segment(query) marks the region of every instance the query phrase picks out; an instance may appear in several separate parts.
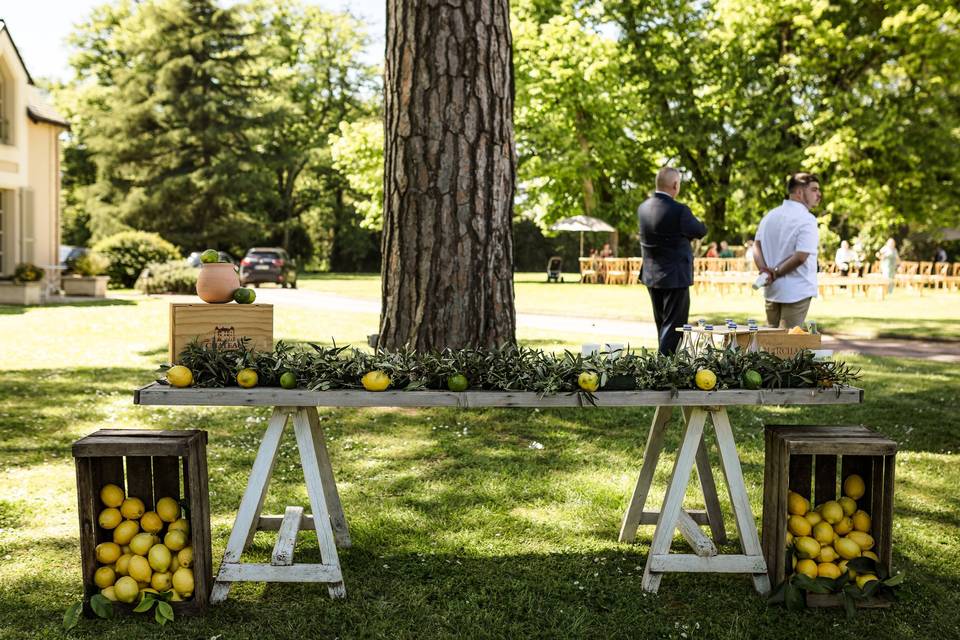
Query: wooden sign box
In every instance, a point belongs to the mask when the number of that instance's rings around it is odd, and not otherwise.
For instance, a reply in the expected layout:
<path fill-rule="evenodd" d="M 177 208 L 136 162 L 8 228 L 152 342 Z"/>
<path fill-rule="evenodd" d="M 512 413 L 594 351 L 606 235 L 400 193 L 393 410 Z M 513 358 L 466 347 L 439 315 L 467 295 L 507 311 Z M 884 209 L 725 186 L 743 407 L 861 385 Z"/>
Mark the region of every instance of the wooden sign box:
<path fill-rule="evenodd" d="M 758 342 L 761 350 L 783 358 L 789 358 L 804 350 L 816 350 L 821 348 L 821 334 L 788 334 L 784 329 L 766 329 L 758 332 Z M 737 343 L 743 349 L 747 349 L 750 342 L 749 333 L 737 331 Z"/>
<path fill-rule="evenodd" d="M 169 362 L 175 365 L 182 350 L 195 338 L 199 338 L 202 343 L 207 344 L 214 342 L 219 346 L 226 348 L 234 348 L 239 347 L 243 338 L 249 338 L 251 348 L 268 351 L 273 349 L 273 306 L 269 304 L 242 304 L 171 303 L 170 307 Z"/>

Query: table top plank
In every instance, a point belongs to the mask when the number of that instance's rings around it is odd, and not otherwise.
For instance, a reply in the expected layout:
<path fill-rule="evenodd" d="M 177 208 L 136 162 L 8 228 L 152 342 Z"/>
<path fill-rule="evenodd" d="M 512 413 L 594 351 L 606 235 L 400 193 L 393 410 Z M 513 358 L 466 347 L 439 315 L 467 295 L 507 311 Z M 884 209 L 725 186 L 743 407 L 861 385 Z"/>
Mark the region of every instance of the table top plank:
<path fill-rule="evenodd" d="M 542 396 L 534 392 L 514 391 L 395 391 L 373 392 L 349 389 L 325 391 L 289 390 L 278 388 L 175 388 L 155 382 L 134 391 L 134 402 L 139 405 L 182 406 L 395 407 L 515 408 L 586 407 L 593 406 L 579 394 L 566 392 Z M 600 391 L 595 394 L 598 407 L 666 406 L 801 405 L 823 405 L 858 404 L 863 402 L 863 390 L 854 386 L 828 389 L 730 390 L 708 391 L 684 390 L 673 393 L 669 391 Z"/>

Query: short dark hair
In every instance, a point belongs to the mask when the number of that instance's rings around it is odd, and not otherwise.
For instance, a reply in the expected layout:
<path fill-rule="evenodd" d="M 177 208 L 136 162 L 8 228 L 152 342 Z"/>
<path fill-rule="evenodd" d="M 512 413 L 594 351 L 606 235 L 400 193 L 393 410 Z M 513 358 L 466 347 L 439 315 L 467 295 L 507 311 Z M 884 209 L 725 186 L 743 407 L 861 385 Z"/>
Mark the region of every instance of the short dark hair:
<path fill-rule="evenodd" d="M 815 174 L 803 172 L 795 173 L 789 176 L 787 187 L 788 194 L 792 194 L 797 188 L 806 186 L 812 183 L 820 183 L 819 179 Z"/>

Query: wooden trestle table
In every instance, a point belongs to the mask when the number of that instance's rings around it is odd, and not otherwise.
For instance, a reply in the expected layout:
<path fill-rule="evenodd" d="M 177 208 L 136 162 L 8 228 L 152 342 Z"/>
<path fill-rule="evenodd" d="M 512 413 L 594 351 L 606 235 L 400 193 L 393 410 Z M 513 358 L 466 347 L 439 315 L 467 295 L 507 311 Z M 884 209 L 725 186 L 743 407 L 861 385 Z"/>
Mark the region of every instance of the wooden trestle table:
<path fill-rule="evenodd" d="M 135 404 L 171 406 L 273 406 L 273 411 L 257 453 L 213 589 L 211 603 L 223 602 L 233 582 L 242 581 L 327 583 L 330 597 L 344 597 L 346 593 L 336 547 L 350 547 L 349 533 L 316 407 L 378 407 L 529 408 L 592 407 L 578 394 L 541 395 L 529 392 L 469 391 L 460 393 L 441 391 L 388 391 L 376 393 L 359 390 L 311 391 L 270 388 L 244 389 L 175 388 L 154 382 L 135 391 Z M 863 390 L 849 386 L 823 389 L 684 391 L 609 391 L 596 393 L 597 406 L 604 408 L 656 406 L 643 457 L 639 477 L 621 525 L 619 541 L 632 542 L 640 524 L 656 524 L 641 587 L 655 593 L 665 572 L 715 572 L 751 574 L 756 591 L 765 595 L 771 588 L 728 414 L 727 406 L 857 404 L 863 401 Z M 277 455 L 282 432 L 291 416 L 313 515 L 304 515 L 302 507 L 287 507 L 284 516 L 261 516 L 261 512 Z M 742 554 L 719 554 L 715 544 L 726 543 L 726 534 L 704 434 L 708 417 L 715 429 L 721 469 L 725 475 Z M 644 508 L 675 407 L 683 412 L 685 431 L 660 510 Z M 257 530 L 280 530 L 270 564 L 241 563 L 240 558 Z M 316 531 L 322 562 L 318 564 L 293 564 L 293 547 L 300 528 Z M 694 464 L 697 469 L 706 507 L 701 511 L 681 508 Z M 669 553 L 677 528 L 695 553 Z M 701 531 L 700 525 L 709 525 L 713 541 Z"/>

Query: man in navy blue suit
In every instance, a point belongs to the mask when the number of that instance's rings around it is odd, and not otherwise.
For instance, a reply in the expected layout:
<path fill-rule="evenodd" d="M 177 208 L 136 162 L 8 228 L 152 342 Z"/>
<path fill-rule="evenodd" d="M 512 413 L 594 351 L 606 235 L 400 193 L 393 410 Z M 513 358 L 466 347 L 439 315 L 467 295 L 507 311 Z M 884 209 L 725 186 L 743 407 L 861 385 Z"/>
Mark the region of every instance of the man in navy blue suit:
<path fill-rule="evenodd" d="M 661 354 L 675 353 L 681 336 L 676 330 L 688 321 L 690 301 L 689 288 L 693 283 L 693 257 L 690 241 L 706 236 L 706 226 L 694 216 L 689 208 L 675 200 L 680 191 L 681 173 L 673 167 L 663 167 L 657 172 L 655 193 L 641 204 L 638 210 L 639 229 L 643 260 L 641 278 L 651 297 Z"/>

